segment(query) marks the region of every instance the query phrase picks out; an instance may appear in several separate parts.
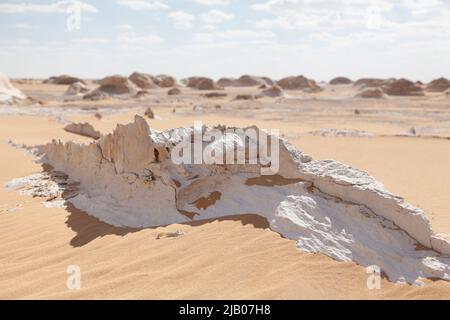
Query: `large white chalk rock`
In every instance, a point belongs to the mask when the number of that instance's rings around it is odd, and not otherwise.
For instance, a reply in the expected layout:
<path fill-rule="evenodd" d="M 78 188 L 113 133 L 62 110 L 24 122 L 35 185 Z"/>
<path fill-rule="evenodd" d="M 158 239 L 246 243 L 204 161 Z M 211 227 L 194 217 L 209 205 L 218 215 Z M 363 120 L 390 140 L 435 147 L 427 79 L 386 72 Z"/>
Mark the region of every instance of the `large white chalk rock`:
<path fill-rule="evenodd" d="M 392 194 L 379 182 L 366 173 L 334 161 L 315 161 L 282 139 L 276 138 L 279 143 L 280 172 L 270 176 L 261 175 L 261 165 L 242 164 L 238 165 L 175 164 L 170 155 L 183 140 L 189 145 L 200 139 L 198 133 L 210 133 L 214 130 L 223 132 L 229 128 L 222 127 L 183 128 L 160 132 L 151 130 L 143 118 L 136 116 L 135 122 L 128 125 L 118 125 L 115 131 L 88 145 L 69 142 L 65 144 L 55 141 L 38 149 L 41 159 L 80 183 L 80 193 L 69 200 L 76 207 L 112 225 L 141 228 L 242 214 L 255 213 L 265 217 L 270 224 L 271 229 L 296 242 L 299 249 L 308 252 L 325 254 L 340 261 L 354 261 L 364 266 L 378 265 L 392 281 L 406 281 L 412 283 L 419 278 L 438 278 L 450 280 L 450 241 L 446 236 L 434 234 L 425 213 L 405 202 L 402 198 Z M 212 142 L 201 141 L 201 151 L 210 149 L 219 150 L 222 144 L 231 151 L 238 145 L 246 146 L 249 142 L 234 134 Z"/>

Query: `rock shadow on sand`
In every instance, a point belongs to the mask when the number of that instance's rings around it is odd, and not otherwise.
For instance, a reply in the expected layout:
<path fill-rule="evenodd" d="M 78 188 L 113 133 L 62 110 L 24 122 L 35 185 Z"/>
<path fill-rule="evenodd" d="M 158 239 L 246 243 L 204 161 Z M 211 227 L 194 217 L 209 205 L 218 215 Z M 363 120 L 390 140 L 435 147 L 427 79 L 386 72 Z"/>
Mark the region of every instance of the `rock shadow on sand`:
<path fill-rule="evenodd" d="M 67 183 L 63 182 L 59 179 L 54 179 L 53 182 L 57 183 L 64 191 L 61 196 L 64 201 L 65 208 L 69 214 L 65 224 L 77 235 L 70 241 L 70 245 L 75 248 L 84 246 L 99 238 L 107 236 L 113 236 L 124 237 L 130 234 L 146 230 L 155 230 L 162 227 L 166 227 L 169 225 L 164 225 L 148 228 L 138 228 L 116 227 L 106 223 L 90 215 L 86 212 L 75 207 L 69 200 L 74 196 L 73 190 L 67 187 Z M 238 215 L 230 215 L 218 218 L 195 221 L 179 224 L 194 227 L 198 227 L 216 222 L 223 222 L 232 221 L 241 223 L 242 226 L 250 226 L 257 229 L 270 229 L 270 225 L 267 219 L 256 213 Z M 42 164 L 43 172 L 49 175 L 51 180 L 55 176 L 60 177 L 60 174 L 54 175 L 55 172 L 53 167 L 47 164 Z"/>

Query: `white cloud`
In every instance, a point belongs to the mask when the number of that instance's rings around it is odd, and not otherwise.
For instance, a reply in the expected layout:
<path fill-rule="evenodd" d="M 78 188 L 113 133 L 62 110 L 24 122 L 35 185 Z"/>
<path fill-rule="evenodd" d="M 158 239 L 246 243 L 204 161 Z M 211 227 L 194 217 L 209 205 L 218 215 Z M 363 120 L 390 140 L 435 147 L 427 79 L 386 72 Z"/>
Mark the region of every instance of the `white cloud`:
<path fill-rule="evenodd" d="M 108 43 L 109 41 L 108 39 L 99 37 L 86 37 L 82 38 L 74 39 L 73 42 L 79 44 L 88 44 L 86 45 L 101 44 Z"/>
<path fill-rule="evenodd" d="M 364 27 L 370 14 L 389 11 L 392 7 L 391 2 L 386 0 L 326 0 L 309 1 L 307 0 L 271 0 L 262 4 L 257 4 L 252 6 L 253 10 L 266 12 L 275 17 L 257 22 L 258 27 L 272 28 L 276 27 L 286 29 L 308 29 L 327 28 L 331 29 L 347 27 Z"/>
<path fill-rule="evenodd" d="M 128 7 L 134 10 L 148 10 L 152 11 L 168 9 L 170 7 L 167 5 L 159 1 L 137 0 L 117 0 L 117 4 Z"/>
<path fill-rule="evenodd" d="M 211 10 L 206 13 L 200 15 L 203 21 L 209 24 L 216 24 L 220 23 L 224 21 L 233 19 L 235 17 L 231 14 L 228 14 L 222 11 L 218 10 Z"/>
<path fill-rule="evenodd" d="M 118 35 L 118 40 L 120 43 L 145 47 L 146 46 L 159 44 L 163 42 L 163 40 L 160 36 L 156 35 L 148 34 L 150 35 L 145 35 L 139 34 L 135 32 L 123 32 Z"/>
<path fill-rule="evenodd" d="M 202 5 L 212 6 L 219 5 L 227 5 L 231 3 L 231 0 L 192 0 L 195 2 Z"/>
<path fill-rule="evenodd" d="M 213 31 L 217 29 L 218 28 L 214 25 L 210 25 L 206 24 L 208 25 L 204 25 L 200 28 L 203 30 L 206 31 Z"/>
<path fill-rule="evenodd" d="M 317 0 L 313 1 L 309 0 L 270 0 L 263 3 L 252 5 L 253 10 L 265 12 L 273 17 L 256 22 L 257 27 L 270 28 L 297 29 L 311 29 L 315 31 L 323 29 L 331 30 L 336 29 L 356 28 L 377 29 L 390 24 L 392 25 L 390 19 L 395 19 L 395 14 L 394 9 L 405 11 L 409 13 L 412 17 L 419 18 L 438 19 L 444 24 L 449 25 L 448 19 L 445 19 L 446 13 L 450 12 L 450 7 L 447 0 Z"/>
<path fill-rule="evenodd" d="M 270 39 L 275 37 L 274 33 L 270 31 L 258 31 L 243 29 L 235 29 L 231 30 L 199 33 L 194 36 L 195 40 L 203 42 L 212 42 L 218 39 L 237 41 L 246 40 L 253 40 Z"/>
<path fill-rule="evenodd" d="M 121 24 L 116 27 L 120 30 L 127 31 L 134 30 L 134 27 L 132 25 L 128 24 Z"/>
<path fill-rule="evenodd" d="M 31 25 L 26 23 L 16 23 L 18 24 L 14 24 L 13 27 L 17 29 L 30 29 L 31 27 Z"/>
<path fill-rule="evenodd" d="M 75 73 L 80 72 L 92 76 L 133 71 L 131 69 L 144 69 L 177 74 L 203 74 L 216 77 L 241 73 L 266 74 L 278 78 L 291 74 L 303 73 L 319 80 L 341 75 L 353 77 L 407 77 L 412 79 L 431 80 L 450 70 L 450 0 L 258 0 L 244 1 L 222 0 L 195 0 L 181 1 L 184 8 L 193 7 L 195 11 L 175 9 L 169 10 L 149 22 L 149 14 L 162 12 L 177 1 L 161 0 L 114 0 L 104 4 L 127 14 L 114 21 L 108 21 L 108 28 L 118 33 L 102 33 L 103 27 L 95 31 L 96 23 L 102 24 L 106 21 L 90 19 L 93 24 L 80 33 L 87 38 L 74 38 L 63 30 L 48 42 L 39 35 L 52 26 L 39 23 L 39 33 L 33 32 L 32 40 L 20 39 L 25 32 L 16 29 L 17 35 L 10 36 L 6 32 L 0 39 L 0 69 L 10 73 L 24 72 L 23 76 L 52 73 L 56 70 Z M 28 13 L 55 12 L 65 13 L 68 5 L 75 1 L 47 0 L 0 0 L 0 19 L 3 23 L 1 13 Z M 17 20 L 8 23 L 9 28 L 27 28 L 27 23 L 33 23 L 18 15 Z M 181 38 L 170 28 L 171 24 L 180 29 L 189 29 Z M 224 28 L 222 22 L 232 19 L 233 27 Z M 101 1 L 83 0 L 83 3 L 97 4 Z M 243 6 L 249 7 L 258 12 L 248 12 Z M 136 10 L 130 18 L 128 8 Z"/>
<path fill-rule="evenodd" d="M 177 29 L 191 29 L 193 26 L 193 21 L 195 20 L 195 16 L 189 13 L 182 11 L 174 11 L 169 14 L 169 18 L 173 20 L 174 22 L 174 27 Z"/>
<path fill-rule="evenodd" d="M 269 31 L 258 31 L 243 29 L 235 29 L 233 30 L 222 31 L 220 32 L 216 32 L 216 35 L 222 38 L 229 39 L 240 39 L 238 40 L 247 39 L 264 39 L 276 37 L 274 33 Z"/>
<path fill-rule="evenodd" d="M 59 1 L 48 4 L 40 4 L 22 3 L 18 4 L 8 3 L 0 3 L 0 13 L 66 13 L 69 7 L 78 6 L 81 11 L 94 13 L 98 11 L 96 7 L 87 3 L 81 1 L 73 0 L 65 0 L 63 1 Z"/>

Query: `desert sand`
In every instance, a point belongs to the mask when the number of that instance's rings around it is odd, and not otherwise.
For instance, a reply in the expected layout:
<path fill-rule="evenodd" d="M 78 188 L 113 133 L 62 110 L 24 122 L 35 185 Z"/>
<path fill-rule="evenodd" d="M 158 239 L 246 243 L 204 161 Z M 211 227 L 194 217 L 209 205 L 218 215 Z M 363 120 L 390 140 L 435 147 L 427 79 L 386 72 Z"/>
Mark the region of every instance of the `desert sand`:
<path fill-rule="evenodd" d="M 368 276 L 365 268 L 353 262 L 339 262 L 322 254 L 311 254 L 299 251 L 294 242 L 271 230 L 266 220 L 254 214 L 143 229 L 118 228 L 107 224 L 72 206 L 65 208 L 48 208 L 42 205 L 44 200 L 0 189 L 0 264 L 0 299 L 103 299 L 316 299 L 450 299 L 450 283 L 443 280 L 423 279 L 424 286 L 394 283 L 383 277 L 381 290 L 369 290 L 366 284 Z M 450 196 L 447 191 L 450 174 L 448 163 L 450 156 L 450 119 L 449 98 L 445 94 L 431 92 L 423 96 L 387 97 L 380 99 L 355 98 L 360 89 L 352 85 L 324 86 L 319 92 L 285 91 L 285 96 L 277 98 L 266 97 L 243 101 L 233 99 L 238 94 L 259 95 L 258 87 L 228 87 L 221 91 L 228 95 L 216 98 L 204 98 L 205 92 L 180 86 L 182 94 L 168 97 L 166 88 L 151 89 L 144 97 L 90 101 L 65 96 L 68 85 L 41 84 L 38 80 L 14 85 L 25 94 L 44 103 L 37 105 L 0 106 L 0 149 L 3 156 L 0 160 L 0 186 L 14 179 L 49 169 L 33 161 L 34 157 L 16 146 L 23 144 L 33 146 L 45 144 L 55 139 L 88 143 L 93 139 L 67 132 L 63 128 L 70 123 L 88 123 L 104 134 L 112 132 L 116 125 L 131 123 L 136 114 L 144 115 L 146 108 L 151 107 L 156 116 L 147 120 L 150 127 L 159 130 L 188 126 L 199 120 L 208 125 L 224 124 L 241 127 L 253 125 L 266 129 L 277 128 L 296 147 L 317 159 L 333 159 L 366 171 L 384 184 L 388 190 L 405 198 L 411 204 L 425 211 L 436 233 L 450 234 Z M 82 289 L 74 291 L 66 288 L 68 265 L 79 265 L 82 271 Z M 182 230 L 182 237 L 157 237 Z M 86 85 L 92 90 L 97 86 L 88 80 Z"/>

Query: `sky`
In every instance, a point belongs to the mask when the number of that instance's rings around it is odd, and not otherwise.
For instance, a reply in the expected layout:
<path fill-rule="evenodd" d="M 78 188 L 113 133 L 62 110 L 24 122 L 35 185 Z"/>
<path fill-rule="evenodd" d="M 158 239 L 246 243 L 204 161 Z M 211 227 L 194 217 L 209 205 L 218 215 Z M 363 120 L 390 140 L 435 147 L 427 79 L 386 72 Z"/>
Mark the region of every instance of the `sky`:
<path fill-rule="evenodd" d="M 326 81 L 336 76 L 347 76 L 354 79 L 364 77 L 404 77 L 414 80 L 428 81 L 442 76 L 450 77 L 450 0 L 87 0 L 83 1 L 67 0 L 30 0 L 26 1 L 0 0 L 0 71 L 11 77 L 47 77 L 59 74 L 67 74 L 87 78 L 97 78 L 113 74 L 129 74 L 135 71 L 157 74 L 169 74 L 180 78 L 195 75 L 217 78 L 224 76 L 235 77 L 244 74 L 263 75 L 278 79 L 285 76 L 301 74 L 320 81 Z"/>

